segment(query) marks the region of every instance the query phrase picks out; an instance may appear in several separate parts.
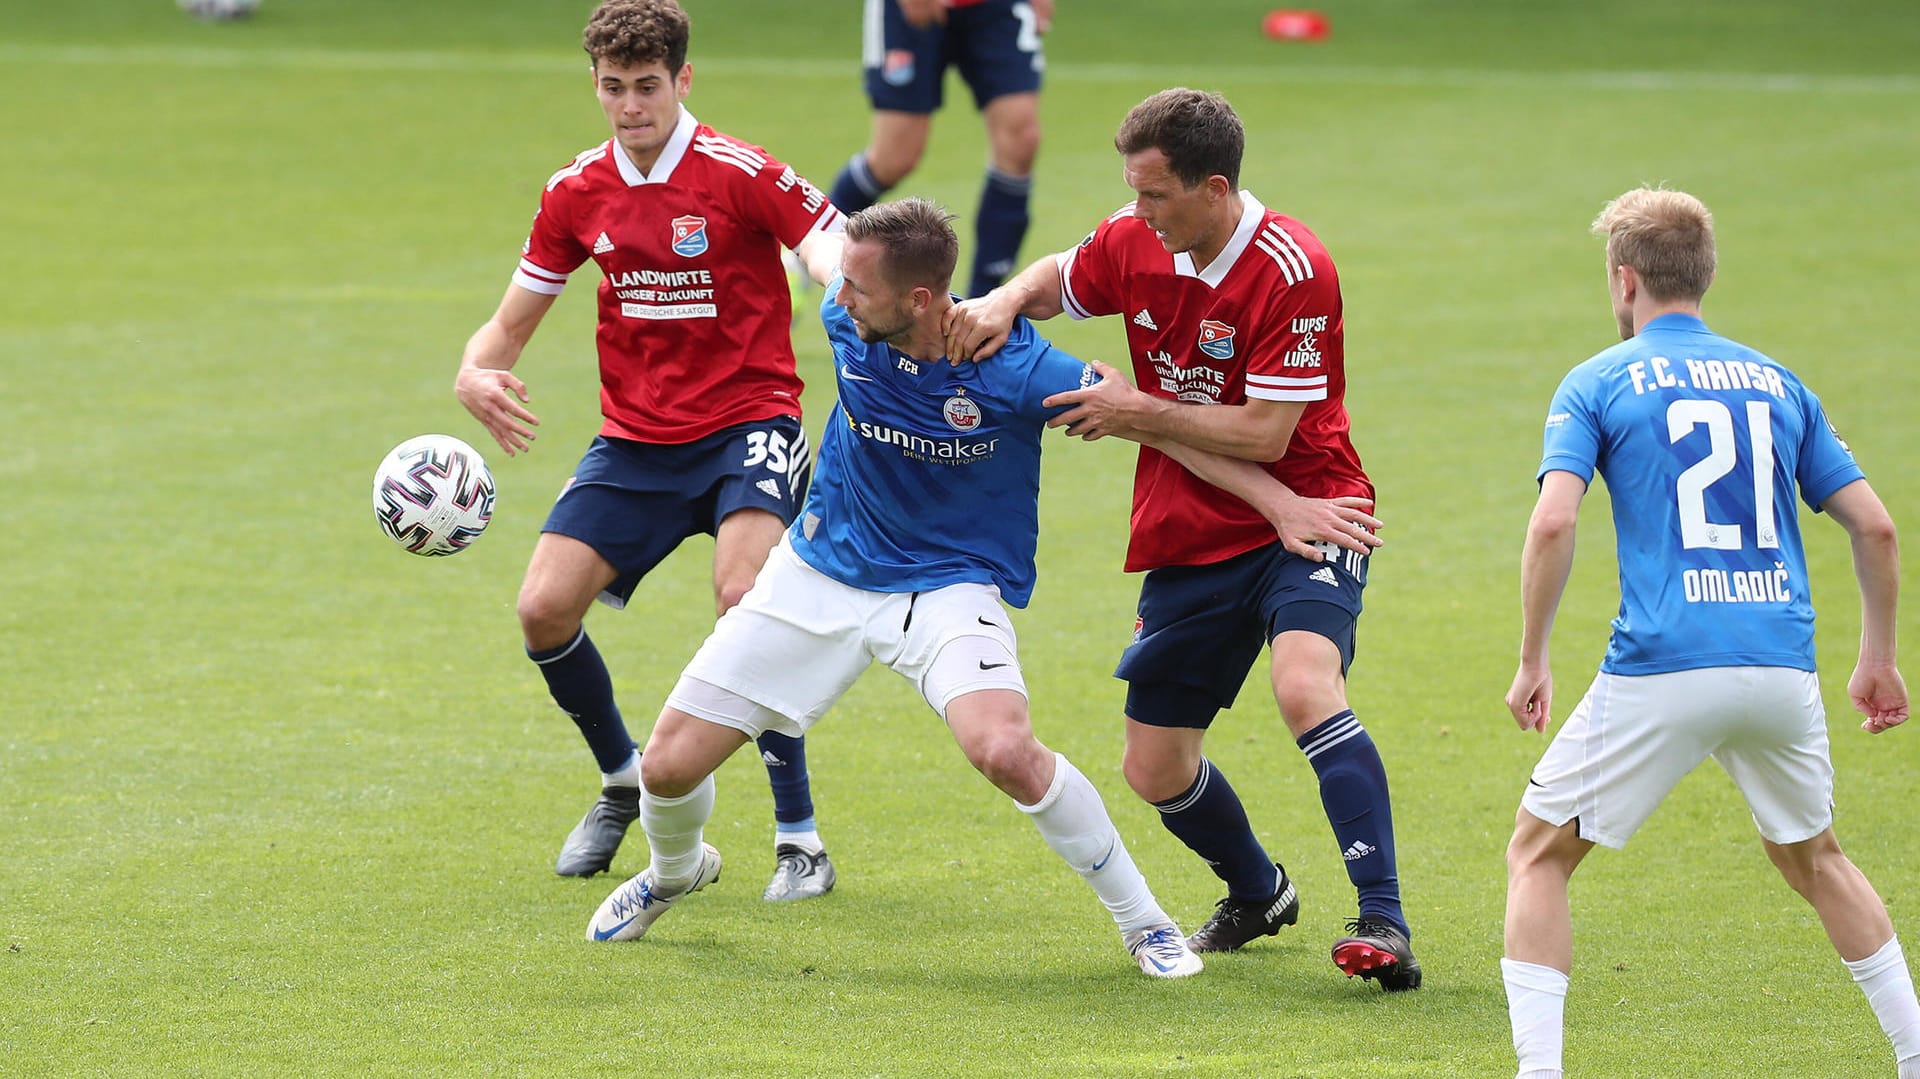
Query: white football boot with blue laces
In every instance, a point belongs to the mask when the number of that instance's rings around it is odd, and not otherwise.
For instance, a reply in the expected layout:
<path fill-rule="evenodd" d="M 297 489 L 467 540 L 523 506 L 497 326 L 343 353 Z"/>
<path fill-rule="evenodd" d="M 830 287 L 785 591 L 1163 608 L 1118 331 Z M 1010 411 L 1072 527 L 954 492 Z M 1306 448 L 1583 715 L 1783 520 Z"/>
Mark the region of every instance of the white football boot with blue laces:
<path fill-rule="evenodd" d="M 703 843 L 700 866 L 692 884 L 671 895 L 661 895 L 655 890 L 651 868 L 635 875 L 617 888 L 601 903 L 587 927 L 586 940 L 598 942 L 637 940 L 679 899 L 718 880 L 721 868 L 721 855 L 712 845 Z"/>
<path fill-rule="evenodd" d="M 1191 976 L 1202 971 L 1203 962 L 1199 955 L 1192 951 L 1177 926 L 1170 923 L 1135 934 L 1128 942 L 1128 950 L 1135 958 L 1142 972 L 1150 976 L 1160 978 L 1179 978 Z"/>

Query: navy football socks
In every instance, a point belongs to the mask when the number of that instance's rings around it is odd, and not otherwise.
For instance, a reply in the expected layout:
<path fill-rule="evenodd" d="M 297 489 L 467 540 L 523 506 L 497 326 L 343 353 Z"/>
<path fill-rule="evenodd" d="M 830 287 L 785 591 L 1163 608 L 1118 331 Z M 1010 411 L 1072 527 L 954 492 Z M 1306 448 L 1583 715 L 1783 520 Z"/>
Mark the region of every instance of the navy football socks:
<path fill-rule="evenodd" d="M 1226 778 L 1211 761 L 1203 758 L 1194 784 L 1175 798 L 1153 803 L 1165 827 L 1203 859 L 1226 884 L 1232 897 L 1258 902 L 1272 897 L 1278 888 L 1278 871 L 1253 833 L 1240 800 Z"/>
<path fill-rule="evenodd" d="M 767 770 L 772 791 L 777 830 L 785 832 L 808 832 L 814 830 L 814 807 L 811 799 L 804 740 L 769 731 L 755 741 Z"/>
<path fill-rule="evenodd" d="M 615 773 L 627 764 L 636 748 L 615 703 L 610 676 L 602 658 L 583 628 L 569 644 L 543 651 L 527 650 L 528 657 L 538 665 L 556 704 L 574 720 L 588 744 L 602 773 Z"/>
<path fill-rule="evenodd" d="M 829 199 L 842 213 L 850 215 L 871 206 L 887 189 L 874 178 L 862 151 L 854 154 L 838 173 L 829 193 Z"/>
<path fill-rule="evenodd" d="M 1346 709 L 1301 735 L 1297 742 L 1317 773 L 1322 801 L 1352 882 L 1359 895 L 1359 914 L 1388 922 L 1411 936 L 1403 915 L 1398 884 L 1391 809 L 1386 772 L 1375 745 L 1352 711 Z"/>
<path fill-rule="evenodd" d="M 1029 226 L 1029 204 L 1032 181 L 1030 177 L 1016 177 L 989 167 L 986 172 L 976 218 L 974 258 L 968 296 L 981 296 L 1000 284 L 1014 269 L 1020 246 Z"/>

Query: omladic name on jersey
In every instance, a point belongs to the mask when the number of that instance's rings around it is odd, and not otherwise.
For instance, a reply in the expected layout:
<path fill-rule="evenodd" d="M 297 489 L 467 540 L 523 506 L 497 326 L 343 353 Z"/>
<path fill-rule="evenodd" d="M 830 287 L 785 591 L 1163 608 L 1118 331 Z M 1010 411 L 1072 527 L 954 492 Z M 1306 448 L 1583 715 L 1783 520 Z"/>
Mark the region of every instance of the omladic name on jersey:
<path fill-rule="evenodd" d="M 1813 620 L 1795 493 L 1813 509 L 1864 474 L 1826 420 L 1818 399 L 1790 371 L 1758 352 L 1713 333 L 1696 317 L 1670 313 L 1648 322 L 1636 336 L 1575 367 L 1561 382 L 1547 416 L 1539 476 L 1560 469 L 1590 482 L 1596 470 L 1607 482 L 1618 541 L 1621 602 L 1602 671 L 1632 675 L 1721 666 L 1778 666 L 1814 671 Z"/>
<path fill-rule="evenodd" d="M 812 484 L 789 538 L 796 550 L 812 567 L 849 586 L 876 592 L 924 591 L 959 583 L 993 583 L 1010 606 L 1026 607 L 1035 581 L 1041 442 L 1047 418 L 1065 409 L 1044 409 L 1039 402 L 1051 395 L 1097 382 L 1092 366 L 1050 345 L 1025 318 L 1018 318 L 1001 351 L 979 363 L 922 362 L 890 346 L 861 340 L 846 310 L 834 301 L 840 282 L 829 283 L 820 312 L 833 350 L 839 399 L 826 422 Z"/>

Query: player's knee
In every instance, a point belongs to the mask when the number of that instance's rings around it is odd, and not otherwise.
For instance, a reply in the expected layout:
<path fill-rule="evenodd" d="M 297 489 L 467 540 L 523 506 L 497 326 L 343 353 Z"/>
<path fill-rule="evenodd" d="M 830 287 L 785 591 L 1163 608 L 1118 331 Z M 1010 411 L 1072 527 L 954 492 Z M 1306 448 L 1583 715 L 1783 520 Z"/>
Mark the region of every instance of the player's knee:
<path fill-rule="evenodd" d="M 973 741 L 966 749 L 970 762 L 994 787 L 1030 805 L 1046 793 L 1044 778 L 1050 777 L 1051 758 L 1029 732 L 1007 729 Z"/>
<path fill-rule="evenodd" d="M 663 743 L 658 739 L 652 739 L 640 759 L 641 781 L 646 791 L 659 798 L 678 798 L 692 792 L 705 777 L 705 773 L 689 765 L 669 740 Z"/>
<path fill-rule="evenodd" d="M 743 581 L 724 581 L 716 584 L 715 592 L 716 614 L 722 615 L 740 602 L 753 585 L 751 580 Z"/>
<path fill-rule="evenodd" d="M 1151 803 L 1163 802 L 1181 794 L 1191 787 L 1197 774 L 1197 769 L 1187 767 L 1184 762 L 1152 755 L 1130 746 L 1123 757 L 1123 774 L 1130 787 L 1140 798 Z"/>
<path fill-rule="evenodd" d="M 581 623 L 581 615 L 567 604 L 558 601 L 549 594 L 523 587 L 517 599 L 517 614 L 527 645 L 537 652 L 563 646 L 578 633 Z"/>
<path fill-rule="evenodd" d="M 869 173 L 875 182 L 884 189 L 891 189 L 906 179 L 920 162 L 925 144 L 915 145 L 882 145 L 869 148 L 866 155 Z"/>
<path fill-rule="evenodd" d="M 1027 176 L 1033 172 L 1041 141 L 1041 128 L 1036 118 L 1030 122 L 1018 123 L 994 134 L 991 149 L 994 166 L 1000 171 L 1016 176 Z"/>
<path fill-rule="evenodd" d="M 1305 731 L 1336 714 L 1344 708 L 1342 695 L 1336 681 L 1319 671 L 1305 668 L 1290 668 L 1275 672 L 1273 683 L 1275 701 L 1289 728 L 1297 733 Z"/>
<path fill-rule="evenodd" d="M 1830 882 L 1840 879 L 1850 871 L 1851 864 L 1829 832 L 1805 842 L 1785 845 L 1766 844 L 1770 858 L 1790 888 L 1809 901 Z"/>

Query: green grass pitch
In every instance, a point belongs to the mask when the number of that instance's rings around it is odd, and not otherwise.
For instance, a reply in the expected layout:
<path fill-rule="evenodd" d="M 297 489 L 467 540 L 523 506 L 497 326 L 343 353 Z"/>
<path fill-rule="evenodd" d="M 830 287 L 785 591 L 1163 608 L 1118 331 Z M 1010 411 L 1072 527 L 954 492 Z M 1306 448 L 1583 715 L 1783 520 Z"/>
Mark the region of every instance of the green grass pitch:
<path fill-rule="evenodd" d="M 1176 985 L 1140 978 L 1090 894 L 966 762 L 906 685 L 884 673 L 863 679 L 812 739 L 816 801 L 842 883 L 826 900 L 775 909 L 757 898 L 772 863 L 765 777 L 750 756 L 728 763 L 710 837 L 728 856 L 726 876 L 636 946 L 590 947 L 581 928 L 614 879 L 558 880 L 550 859 L 592 792 L 590 760 L 519 650 L 513 594 L 546 507 L 597 425 L 588 271 L 559 304 L 519 365 L 545 426 L 530 457 L 489 453 L 501 492 L 491 532 L 459 559 L 411 559 L 378 534 L 367 506 L 370 470 L 394 442 L 435 429 L 485 443 L 450 391 L 460 346 L 504 288 L 545 176 L 605 134 L 576 42 L 587 2 L 272 0 L 247 24 L 201 25 L 162 0 L 9 6 L 0 28 L 0 365 L 7 401 L 0 498 L 0 1075 L 145 1074 L 1498 1077 L 1513 1071 L 1499 971 L 1504 837 L 1541 738 L 1516 733 L 1502 706 L 1518 635 L 1517 565 L 1546 400 L 1564 369 L 1610 342 L 1599 247 L 1584 228 L 1604 200 L 1643 180 L 1690 188 L 1718 213 L 1722 266 L 1709 321 L 1793 365 L 1815 386 L 1909 536 L 1920 535 L 1912 350 L 1920 172 L 1920 15 L 1910 2 L 1327 0 L 1334 36 L 1318 46 L 1264 40 L 1259 3 L 1060 0 L 1029 258 L 1067 246 L 1128 197 L 1109 139 L 1126 107 L 1167 84 L 1225 91 L 1250 127 L 1245 185 L 1316 229 L 1337 257 L 1347 298 L 1350 407 L 1390 542 L 1375 561 L 1351 695 L 1392 771 L 1404 888 L 1428 987 L 1396 999 L 1339 977 L 1325 955 L 1353 901 L 1312 782 L 1257 673 L 1209 742 L 1268 844 L 1302 883 L 1303 924 Z M 1891 1075 L 1884 1039 L 1809 912 L 1771 873 L 1732 785 L 1711 767 L 1692 777 L 1624 854 L 1595 855 L 1574 886 L 1577 964 L 1567 1026 L 1569 1074 L 1598 1077 Z M 1130 632 L 1135 581 L 1121 575 L 1130 449 L 1060 441 L 1047 457 L 1038 595 L 1019 621 L 1038 732 L 1094 780 L 1163 902 L 1191 929 L 1220 888 L 1124 787 L 1115 656 Z M 854 0 L 693 0 L 696 115 L 785 157 L 822 186 L 865 137 Z M 1858 733 L 1843 698 L 1859 625 L 1842 533 L 1808 519 L 1843 840 L 1918 941 L 1920 870 L 1905 839 L 1919 732 Z M 711 622 L 706 544 L 691 542 L 644 585 L 633 610 L 589 619 L 638 734 Z M 1592 499 L 1556 644 L 1561 719 L 1598 662 L 1615 595 L 1604 497 Z M 913 190 L 971 215 L 983 152 L 977 121 L 956 85 Z M 831 402 L 822 339 L 806 322 L 796 333 L 814 432 Z M 1127 366 L 1115 323 L 1047 327 L 1071 351 Z M 615 872 L 645 864 L 637 834 Z"/>

